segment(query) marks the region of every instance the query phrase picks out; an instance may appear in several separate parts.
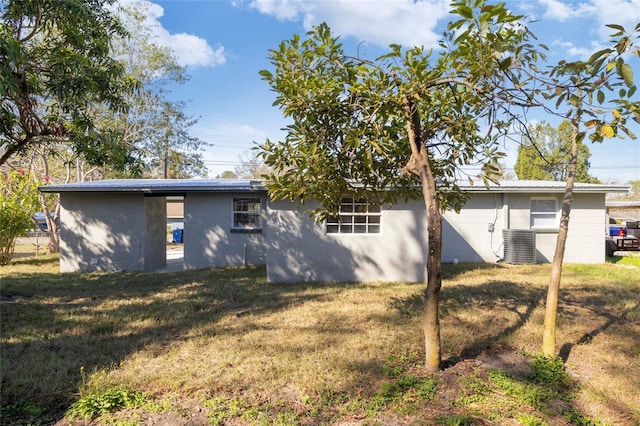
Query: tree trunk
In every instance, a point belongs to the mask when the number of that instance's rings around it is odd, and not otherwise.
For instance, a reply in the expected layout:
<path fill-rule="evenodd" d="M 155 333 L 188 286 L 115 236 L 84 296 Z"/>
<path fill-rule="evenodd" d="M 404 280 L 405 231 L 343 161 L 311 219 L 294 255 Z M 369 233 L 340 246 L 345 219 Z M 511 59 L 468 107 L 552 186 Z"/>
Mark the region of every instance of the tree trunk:
<path fill-rule="evenodd" d="M 571 153 L 562 207 L 560 224 L 552 266 L 545 308 L 542 349 L 544 355 L 550 357 L 556 357 L 556 328 L 557 310 L 562 272 L 562 267 L 568 233 L 568 229 L 571 209 L 573 198 L 573 191 L 577 167 L 578 145 L 579 118 L 572 121 L 573 128 Z"/>
<path fill-rule="evenodd" d="M 442 237 L 442 220 L 438 205 L 434 179 L 431 170 L 428 164 L 420 178 L 423 190 L 423 195 L 426 208 L 428 242 L 427 265 L 427 286 L 424 294 L 425 298 L 423 309 L 423 325 L 425 341 L 425 364 L 427 372 L 435 372 L 439 370 L 441 358 L 439 312 L 439 299 L 442 280 L 441 255 Z"/>
<path fill-rule="evenodd" d="M 421 184 L 426 213 L 428 244 L 428 251 L 426 255 L 426 263 L 427 281 L 424 295 L 423 316 L 423 327 L 425 351 L 425 368 L 428 373 L 436 372 L 440 369 L 441 355 L 439 313 L 439 301 L 442 279 L 441 258 L 442 236 L 442 218 L 439 207 L 434 176 L 429 161 L 429 155 L 422 138 L 421 120 L 419 114 L 410 97 L 405 99 L 404 110 L 407 121 L 407 132 L 412 154 L 407 165 L 406 170 L 418 176 Z"/>
<path fill-rule="evenodd" d="M 59 226 L 60 203 L 57 201 L 56 205 L 53 218 L 46 214 L 48 230 L 47 234 L 49 238 L 48 251 L 50 253 L 59 253 L 60 249 L 60 245 Z"/>

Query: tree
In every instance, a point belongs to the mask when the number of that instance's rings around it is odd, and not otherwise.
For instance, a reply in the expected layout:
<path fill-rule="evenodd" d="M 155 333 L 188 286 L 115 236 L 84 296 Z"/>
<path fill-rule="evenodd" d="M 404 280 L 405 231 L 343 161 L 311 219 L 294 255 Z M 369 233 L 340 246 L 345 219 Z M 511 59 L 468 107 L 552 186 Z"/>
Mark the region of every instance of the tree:
<path fill-rule="evenodd" d="M 251 153 L 247 153 L 243 156 L 239 156 L 240 164 L 234 168 L 234 175 L 240 179 L 258 179 L 265 175 L 268 175 L 270 171 L 269 167 L 263 162 L 258 152 L 252 151 Z"/>
<path fill-rule="evenodd" d="M 238 178 L 236 174 L 232 171 L 230 170 L 226 170 L 216 176 L 216 179 L 236 179 Z"/>
<path fill-rule="evenodd" d="M 16 237 L 24 236 L 29 229 L 33 228 L 33 214 L 37 212 L 38 206 L 38 193 L 37 184 L 27 175 L 22 171 L 12 171 L 5 173 L 0 173 L 0 265 L 4 265 L 8 264 L 12 257 L 14 252 Z"/>
<path fill-rule="evenodd" d="M 423 324 L 425 340 L 425 366 L 428 371 L 438 371 L 441 357 L 438 310 L 442 277 L 441 266 L 442 210 L 459 209 L 467 198 L 458 185 L 466 164 L 480 163 L 485 184 L 499 173 L 497 138 L 509 131 L 511 123 L 520 119 L 511 112 L 518 106 L 531 105 L 531 99 L 524 89 L 530 80 L 525 70 L 540 56 L 530 41 L 532 35 L 522 23 L 522 17 L 511 14 L 503 4 L 491 5 L 478 1 L 453 1 L 453 12 L 462 18 L 450 23 L 441 44 L 443 49 L 438 55 L 419 47 L 403 50 L 399 45 L 391 45 L 389 53 L 372 62 L 348 55 L 325 23 L 317 27 L 303 41 L 297 34 L 269 53 L 275 71 L 262 70 L 261 75 L 277 94 L 275 103 L 291 121 L 283 141 L 262 143 L 260 155 L 273 171 L 266 180 L 270 196 L 275 198 L 319 202 L 322 207 L 308 211 L 319 221 L 335 215 L 342 196 L 348 193 L 380 205 L 407 198 L 422 199 L 425 205 L 428 240 L 426 257 L 427 281 L 424 295 Z"/>
<path fill-rule="evenodd" d="M 101 118 L 101 126 L 116 129 L 122 136 L 122 143 L 128 147 L 130 155 L 134 160 L 126 170 L 117 167 L 108 169 L 107 175 L 122 177 L 140 176 L 158 178 L 189 177 L 206 175 L 206 169 L 200 150 L 206 144 L 189 133 L 190 128 L 197 123 L 197 119 L 185 113 L 186 102 L 169 100 L 171 85 L 185 83 L 190 77 L 183 66 L 179 65 L 175 56 L 171 49 L 157 43 L 150 28 L 145 25 L 145 8 L 149 6 L 145 3 L 135 3 L 121 10 L 121 19 L 130 36 L 114 38 L 112 56 L 122 59 L 127 73 L 140 83 L 140 89 L 126 97 L 127 110 L 114 114 L 107 111 L 96 111 Z"/>
<path fill-rule="evenodd" d="M 48 146 L 59 140 L 67 141 L 74 152 L 80 153 L 93 164 L 111 163 L 123 166 L 132 160 L 118 134 L 110 129 L 97 126 L 92 111 L 97 104 L 111 111 L 123 111 L 127 108 L 124 96 L 137 86 L 137 82 L 128 76 L 121 62 L 111 56 L 111 39 L 126 36 L 126 32 L 116 17 L 107 7 L 116 0 L 78 0 L 61 4 L 55 0 L 11 0 L 3 3 L 0 22 L 0 165 L 4 164 L 12 157 L 35 145 Z"/>
<path fill-rule="evenodd" d="M 556 101 L 556 107 L 566 106 L 567 110 L 563 112 L 564 117 L 569 120 L 571 128 L 571 148 L 559 229 L 552 266 L 545 308 L 542 349 L 544 355 L 555 358 L 557 308 L 561 281 L 563 260 L 568 232 L 573 194 L 578 168 L 579 148 L 586 136 L 593 142 L 601 142 L 606 139 L 625 134 L 634 140 L 637 136 L 626 126 L 629 117 L 640 124 L 640 102 L 634 98 L 636 91 L 632 68 L 624 59 L 626 54 L 631 53 L 631 57 L 640 58 L 640 48 L 633 40 L 640 38 L 640 22 L 635 28 L 634 33 L 627 33 L 623 27 L 613 24 L 607 26 L 616 31 L 612 36 L 613 48 L 604 49 L 594 53 L 588 60 L 569 63 L 562 61 L 552 69 L 549 76 L 552 80 L 544 82 L 552 89 L 546 95 L 547 99 Z M 607 99 L 607 95 L 614 97 Z"/>
<path fill-rule="evenodd" d="M 556 130 L 550 124 L 543 122 L 529 126 L 523 138 L 523 142 L 518 148 L 518 155 L 515 167 L 517 178 L 523 180 L 544 180 L 565 181 L 568 174 L 568 166 L 571 156 L 572 134 L 571 123 L 565 119 Z M 577 182 L 594 183 L 599 183 L 598 179 L 589 175 L 589 159 L 591 155 L 588 148 L 584 143 L 579 143 L 575 178 Z"/>

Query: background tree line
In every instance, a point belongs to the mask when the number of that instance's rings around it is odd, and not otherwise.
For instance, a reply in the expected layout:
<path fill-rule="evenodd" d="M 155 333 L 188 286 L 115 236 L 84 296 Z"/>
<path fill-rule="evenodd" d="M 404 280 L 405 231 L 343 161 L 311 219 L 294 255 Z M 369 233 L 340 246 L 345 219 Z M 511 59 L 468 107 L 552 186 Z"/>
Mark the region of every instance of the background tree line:
<path fill-rule="evenodd" d="M 170 100 L 170 86 L 188 81 L 189 77 L 170 49 L 160 45 L 144 22 L 145 3 L 135 3 L 122 9 L 115 0 L 78 0 L 63 2 L 52 0 L 10 0 L 0 5 L 0 172 L 6 174 L 13 170 L 39 184 L 48 182 L 65 183 L 108 178 L 144 177 L 149 178 L 184 178 L 207 175 L 201 152 L 206 144 L 188 132 L 198 119 L 185 114 L 185 102 Z M 39 202 L 30 212 L 54 212 L 45 218 L 50 251 L 58 252 L 57 197 L 43 196 L 31 185 Z M 16 228 L 2 225 L 2 232 L 15 236 Z M 24 225 L 19 233 L 39 225 L 33 221 Z M 9 185 L 2 191 L 8 194 Z"/>

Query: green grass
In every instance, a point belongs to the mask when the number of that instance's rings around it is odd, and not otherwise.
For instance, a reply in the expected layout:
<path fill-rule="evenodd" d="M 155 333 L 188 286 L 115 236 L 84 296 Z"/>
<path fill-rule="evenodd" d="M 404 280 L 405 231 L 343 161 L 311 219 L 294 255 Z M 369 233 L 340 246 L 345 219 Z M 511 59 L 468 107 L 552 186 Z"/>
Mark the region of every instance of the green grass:
<path fill-rule="evenodd" d="M 640 268 L 640 252 L 629 252 L 629 254 L 625 256 L 615 256 L 607 258 L 607 262 L 618 265 L 628 266 L 633 267 Z"/>
<path fill-rule="evenodd" d="M 1 424 L 51 424 L 66 415 L 67 421 L 88 419 L 91 424 L 145 424 L 194 419 L 211 424 L 330 424 L 339 423 L 386 424 L 393 423 L 449 425 L 498 424 L 634 424 L 640 422 L 640 398 L 636 389 L 640 379 L 640 303 L 638 297 L 638 270 L 631 266 L 605 265 L 565 265 L 558 320 L 558 351 L 566 362 L 539 357 L 544 300 L 550 265 L 445 265 L 441 307 L 443 371 L 429 376 L 422 370 L 421 284 L 400 283 L 268 284 L 262 267 L 216 269 L 167 273 L 57 273 L 57 256 L 21 257 L 0 270 L 2 294 L 12 298 L 1 305 Z"/>

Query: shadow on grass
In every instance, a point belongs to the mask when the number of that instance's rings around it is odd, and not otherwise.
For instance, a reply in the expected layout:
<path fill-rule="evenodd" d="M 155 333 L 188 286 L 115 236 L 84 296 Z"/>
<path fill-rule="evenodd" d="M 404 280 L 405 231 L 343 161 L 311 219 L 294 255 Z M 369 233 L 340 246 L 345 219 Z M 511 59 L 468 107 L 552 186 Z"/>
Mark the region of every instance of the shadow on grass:
<path fill-rule="evenodd" d="M 81 367 L 88 373 L 116 367 L 127 357 L 142 349 L 153 346 L 160 355 L 173 344 L 193 338 L 193 329 L 214 328 L 222 317 L 267 314 L 325 297 L 325 293 L 307 290 L 322 288 L 337 290 L 351 288 L 354 284 L 343 283 L 327 284 L 268 284 L 263 266 L 163 273 L 136 273 L 40 274 L 9 277 L 2 280 L 2 292 L 24 295 L 28 298 L 1 304 L 2 350 L 1 390 L 3 408 L 28 403 L 48 408 L 47 419 L 58 419 L 76 398 L 83 381 Z M 473 358 L 487 349 L 499 346 L 502 339 L 521 328 L 541 304 L 544 290 L 506 281 L 491 281 L 480 285 L 455 285 L 443 287 L 441 303 L 443 327 L 464 334 L 464 343 L 455 349 L 456 353 L 443 363 L 447 367 L 455 367 L 461 360 Z M 619 319 L 621 315 L 608 309 L 613 299 L 630 300 L 637 296 L 630 287 L 620 288 L 613 287 L 604 292 L 600 289 L 583 286 L 561 301 L 564 316 L 572 318 L 571 307 L 584 303 L 592 306 L 594 316 L 608 313 Z M 392 311 L 375 320 L 389 324 L 400 318 L 402 326 L 415 324 L 422 311 L 422 293 L 391 300 Z M 324 320 L 333 324 L 326 334 L 326 345 L 330 346 L 335 333 L 344 339 L 363 330 L 348 325 L 338 314 Z M 362 377 L 379 375 L 383 367 L 374 362 L 359 360 L 348 365 Z M 476 269 L 490 272 L 496 266 L 479 264 L 477 269 L 466 265 L 449 265 L 444 273 L 449 278 Z M 298 357 L 315 348 L 303 345 L 287 347 L 287 342 L 273 342 Z M 497 315 L 487 323 L 481 323 L 472 315 L 475 309 L 486 310 Z M 247 327 L 230 330 L 212 330 L 221 334 L 247 333 Z M 2 424 L 7 423 L 3 413 Z M 610 327 L 603 326 L 601 333 Z"/>
<path fill-rule="evenodd" d="M 460 319 L 460 313 L 475 309 L 490 309 L 503 313 L 508 312 L 514 314 L 517 319 L 510 323 L 504 319 L 504 314 L 494 320 L 483 329 L 482 333 L 468 335 L 465 341 L 465 345 L 454 355 L 442 362 L 443 368 L 449 368 L 462 361 L 476 357 L 485 350 L 515 332 L 523 326 L 531 316 L 534 310 L 540 306 L 544 299 L 544 295 L 540 290 L 509 282 L 492 281 L 481 285 L 459 285 L 443 287 L 441 295 L 440 316 L 442 327 L 450 326 L 467 330 L 471 327 L 467 320 Z M 394 299 L 392 305 L 401 315 L 417 317 L 421 316 L 424 299 L 423 294 L 416 294 L 407 298 L 399 299 Z"/>
<path fill-rule="evenodd" d="M 2 293 L 20 296 L 2 304 L 1 387 L 3 408 L 26 402 L 49 408 L 48 418 L 59 418 L 75 399 L 83 381 L 81 370 L 89 373 L 116 366 L 130 355 L 152 344 L 159 349 L 186 339 L 190 331 L 204 325 L 214 324 L 226 315 L 255 315 L 282 310 L 291 305 L 300 304 L 319 296 L 304 291 L 310 284 L 268 284 L 264 267 L 247 267 L 161 273 L 26 274 L 2 279 Z M 322 284 L 326 288 L 346 288 L 353 284 Z M 30 259 L 31 264 L 38 263 L 39 259 Z"/>

